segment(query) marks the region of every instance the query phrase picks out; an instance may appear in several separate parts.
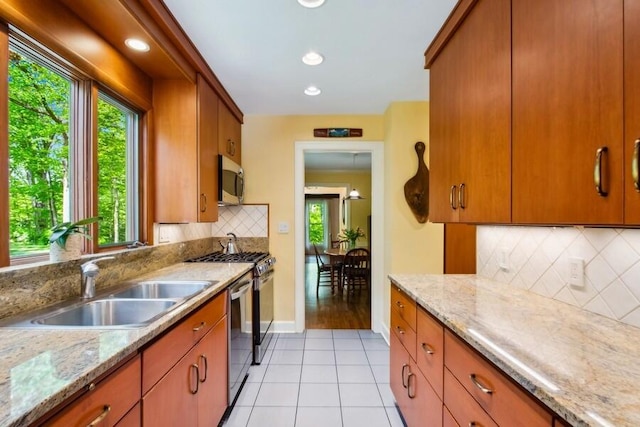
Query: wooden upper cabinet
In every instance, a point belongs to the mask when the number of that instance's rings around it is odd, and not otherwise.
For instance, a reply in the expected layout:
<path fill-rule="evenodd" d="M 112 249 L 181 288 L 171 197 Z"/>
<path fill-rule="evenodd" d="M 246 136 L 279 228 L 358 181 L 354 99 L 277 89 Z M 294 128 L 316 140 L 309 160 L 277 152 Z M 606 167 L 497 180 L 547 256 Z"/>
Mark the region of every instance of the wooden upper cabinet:
<path fill-rule="evenodd" d="M 155 221 L 160 223 L 217 222 L 218 209 L 217 202 L 217 171 L 218 99 L 214 91 L 199 75 L 196 85 L 186 80 L 154 80 L 154 115 L 156 196 L 155 201 Z"/>
<path fill-rule="evenodd" d="M 221 100 L 219 102 L 219 117 L 218 122 L 219 126 L 218 141 L 218 147 L 220 154 L 227 156 L 239 165 L 241 164 L 241 123 L 233 114 Z"/>
<path fill-rule="evenodd" d="M 636 24 L 640 18 L 640 0 L 624 0 L 624 70 L 625 110 L 624 151 L 625 155 L 624 166 L 625 224 L 640 225 L 640 186 L 638 174 L 640 170 L 638 163 L 640 154 L 640 27 Z"/>
<path fill-rule="evenodd" d="M 513 56 L 513 137 L 512 141 L 513 223 L 572 224 L 619 224 L 623 222 L 623 68 L 623 0 L 566 1 L 546 0 L 512 0 Z M 597 175 L 601 177 L 602 196 L 596 190 Z M 597 153 L 600 148 L 605 150 L 597 162 Z"/>
<path fill-rule="evenodd" d="M 425 55 L 434 58 L 426 64 L 430 71 L 430 166 L 431 170 L 430 219 L 437 222 L 511 222 L 511 143 L 510 139 L 511 89 L 511 63 L 510 0 L 479 0 L 470 10 L 454 33 L 440 33 Z M 450 37 L 443 46 L 438 39 Z M 458 7 L 469 7 L 467 2 L 460 2 Z M 431 50 L 439 50 L 436 55 Z"/>

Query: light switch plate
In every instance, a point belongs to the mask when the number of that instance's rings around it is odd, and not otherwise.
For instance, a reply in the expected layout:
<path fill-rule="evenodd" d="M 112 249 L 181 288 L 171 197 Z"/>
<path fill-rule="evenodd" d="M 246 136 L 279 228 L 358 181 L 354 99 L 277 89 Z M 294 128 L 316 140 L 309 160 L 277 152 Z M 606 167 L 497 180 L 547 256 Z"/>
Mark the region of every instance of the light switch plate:
<path fill-rule="evenodd" d="M 278 225 L 278 233 L 282 234 L 286 234 L 289 233 L 290 230 L 289 223 L 284 221 L 280 221 Z"/>

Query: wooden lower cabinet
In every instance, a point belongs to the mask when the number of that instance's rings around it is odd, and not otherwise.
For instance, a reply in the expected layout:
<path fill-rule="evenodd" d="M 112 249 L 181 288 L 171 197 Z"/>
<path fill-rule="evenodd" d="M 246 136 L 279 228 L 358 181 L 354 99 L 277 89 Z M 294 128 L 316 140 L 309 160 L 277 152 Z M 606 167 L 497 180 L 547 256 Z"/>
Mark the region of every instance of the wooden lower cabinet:
<path fill-rule="evenodd" d="M 464 388 L 447 368 L 444 371 L 445 390 L 444 403 L 452 416 L 460 426 L 493 427 L 497 427 L 497 425 L 491 418 L 467 392 Z"/>
<path fill-rule="evenodd" d="M 138 403 L 140 395 L 141 358 L 137 356 L 102 380 L 60 413 L 42 425 L 65 427 L 94 425 L 107 426 L 113 426 L 117 425 L 122 427 L 139 426 L 140 422 L 139 410 L 136 420 L 135 407 Z M 135 412 L 130 414 L 130 410 Z"/>
<path fill-rule="evenodd" d="M 446 406 L 444 407 L 443 408 L 443 427 L 460 427 L 459 425 L 453 417 Z"/>

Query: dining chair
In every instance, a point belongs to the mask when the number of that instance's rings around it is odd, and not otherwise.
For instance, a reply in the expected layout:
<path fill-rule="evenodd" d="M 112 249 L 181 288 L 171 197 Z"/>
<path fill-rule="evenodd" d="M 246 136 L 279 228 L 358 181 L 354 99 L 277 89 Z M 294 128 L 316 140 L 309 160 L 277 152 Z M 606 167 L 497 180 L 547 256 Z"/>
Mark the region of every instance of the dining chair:
<path fill-rule="evenodd" d="M 335 291 L 335 287 L 337 286 L 337 281 L 335 280 L 336 274 L 334 267 L 334 265 L 325 263 L 322 259 L 319 253 L 316 244 L 313 245 L 317 264 L 317 279 L 316 296 L 319 296 L 319 290 L 320 286 L 331 286 L 332 295 Z"/>
<path fill-rule="evenodd" d="M 349 300 L 351 294 L 355 293 L 356 287 L 359 292 L 363 288 L 367 291 L 369 290 L 370 282 L 370 254 L 368 250 L 364 248 L 355 248 L 348 251 L 345 255 L 342 268 L 342 282 L 343 290 L 347 295 L 347 300 Z"/>

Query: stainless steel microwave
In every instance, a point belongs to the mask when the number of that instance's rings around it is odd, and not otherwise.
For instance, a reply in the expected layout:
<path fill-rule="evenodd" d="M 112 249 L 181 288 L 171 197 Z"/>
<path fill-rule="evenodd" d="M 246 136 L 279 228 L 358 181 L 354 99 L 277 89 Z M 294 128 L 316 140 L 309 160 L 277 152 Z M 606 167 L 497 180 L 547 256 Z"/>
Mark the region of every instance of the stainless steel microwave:
<path fill-rule="evenodd" d="M 226 156 L 218 155 L 218 169 L 219 173 L 218 180 L 218 203 L 220 206 L 229 205 L 238 205 L 242 204 L 244 196 L 244 172 L 242 167 Z"/>

